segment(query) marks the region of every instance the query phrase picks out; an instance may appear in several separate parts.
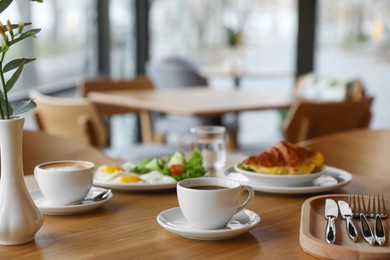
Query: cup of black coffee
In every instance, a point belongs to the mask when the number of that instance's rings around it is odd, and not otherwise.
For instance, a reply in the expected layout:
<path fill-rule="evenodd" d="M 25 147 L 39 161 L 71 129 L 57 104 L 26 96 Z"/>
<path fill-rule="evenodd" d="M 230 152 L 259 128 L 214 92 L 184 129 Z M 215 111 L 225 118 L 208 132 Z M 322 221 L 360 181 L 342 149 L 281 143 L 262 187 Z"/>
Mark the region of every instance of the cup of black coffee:
<path fill-rule="evenodd" d="M 184 216 L 193 227 L 199 229 L 207 229 L 205 230 L 223 228 L 235 214 L 247 207 L 254 197 L 254 191 L 250 186 L 241 184 L 232 180 L 209 177 L 199 177 L 180 181 L 177 185 L 177 194 L 180 208 Z M 244 203 L 240 204 L 240 197 L 244 191 L 248 191 L 248 196 Z"/>

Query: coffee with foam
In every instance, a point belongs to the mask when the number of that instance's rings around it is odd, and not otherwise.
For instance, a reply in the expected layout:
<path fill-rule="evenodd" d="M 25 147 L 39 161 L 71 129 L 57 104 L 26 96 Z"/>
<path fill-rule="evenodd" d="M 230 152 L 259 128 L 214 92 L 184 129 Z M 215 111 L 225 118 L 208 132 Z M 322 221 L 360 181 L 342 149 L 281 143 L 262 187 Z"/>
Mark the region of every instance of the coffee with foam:
<path fill-rule="evenodd" d="M 56 161 L 44 163 L 36 166 L 34 171 L 34 175 L 40 189 L 44 197 L 51 205 L 60 206 L 68 205 L 74 202 L 85 198 L 93 184 L 93 177 L 95 166 L 92 162 L 75 160 L 69 160 L 65 161 Z"/>
<path fill-rule="evenodd" d="M 41 168 L 44 169 L 52 171 L 73 171 L 82 170 L 91 167 L 90 165 L 80 162 L 60 162 L 58 163 L 50 163 L 42 165 Z"/>

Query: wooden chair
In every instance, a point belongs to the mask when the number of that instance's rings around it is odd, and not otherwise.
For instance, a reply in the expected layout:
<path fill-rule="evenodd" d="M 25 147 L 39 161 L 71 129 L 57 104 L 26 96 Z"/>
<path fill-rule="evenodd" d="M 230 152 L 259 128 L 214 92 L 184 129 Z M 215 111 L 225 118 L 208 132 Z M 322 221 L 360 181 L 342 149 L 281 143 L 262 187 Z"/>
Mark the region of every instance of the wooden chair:
<path fill-rule="evenodd" d="M 363 175 L 381 178 L 390 179 L 390 164 L 388 163 L 390 156 L 390 129 L 381 130 L 363 129 L 358 129 L 356 130 L 346 131 L 316 138 L 307 140 L 299 143 L 301 145 L 308 146 L 321 152 L 324 156 L 325 160 L 325 164 L 341 168 L 353 173 L 358 173 L 359 175 Z"/>
<path fill-rule="evenodd" d="M 343 131 L 361 128 L 368 128 L 371 117 L 370 109 L 373 101 L 373 97 L 368 97 L 358 101 L 332 102 L 314 102 L 301 100 L 297 100 L 292 106 L 288 112 L 284 127 L 284 135 L 287 140 L 294 143 L 316 137 Z"/>
<path fill-rule="evenodd" d="M 62 160 L 84 160 L 93 162 L 97 166 L 105 164 L 115 164 L 114 160 L 107 156 L 98 149 L 80 142 L 69 140 L 69 139 L 41 132 L 27 131 L 26 129 L 23 134 L 23 166 L 25 175 L 33 174 L 34 168 L 37 165 L 44 162 Z"/>
<path fill-rule="evenodd" d="M 106 146 L 108 142 L 108 136 L 107 129 L 102 118 L 94 105 L 84 98 L 64 98 L 48 96 L 35 91 L 30 93 L 30 97 L 37 103 L 37 107 L 34 112 L 35 117 L 38 129 L 46 133 L 63 137 L 85 144 L 92 145 L 101 148 Z"/>
<path fill-rule="evenodd" d="M 154 88 L 152 82 L 145 76 L 138 76 L 132 80 L 114 80 L 104 79 L 84 80 L 79 86 L 79 92 L 82 97 L 88 97 L 88 93 L 93 92 L 99 92 L 119 90 L 150 90 Z M 133 113 L 142 121 L 150 122 L 151 115 L 147 112 L 129 108 L 118 105 L 110 104 L 106 104 L 94 103 L 99 112 L 102 116 L 107 126 L 111 125 L 110 120 L 112 116 Z M 140 129 L 143 140 L 146 136 L 150 136 L 153 134 L 145 131 L 145 129 Z M 145 140 L 148 143 L 152 143 L 156 140 Z M 106 129 L 110 130 L 110 126 Z"/>
<path fill-rule="evenodd" d="M 100 80 L 97 79 L 93 80 L 84 80 L 79 86 L 79 92 L 82 97 L 87 97 L 90 92 L 114 91 L 117 90 L 135 90 L 152 89 L 154 88 L 152 82 L 145 76 L 138 76 L 132 80 L 121 80 L 123 81 L 107 80 L 108 79 Z M 140 111 L 120 106 L 104 104 L 95 104 L 101 114 L 105 116 L 109 117 L 113 115 L 129 113 L 136 113 Z"/>
<path fill-rule="evenodd" d="M 304 103 L 312 103 L 314 104 L 322 102 L 357 102 L 366 98 L 365 88 L 362 82 L 357 79 L 353 79 L 346 81 L 321 77 L 312 73 L 308 73 L 299 76 L 296 82 L 294 90 L 294 96 L 296 104 L 290 110 L 280 110 L 282 129 L 289 132 L 287 139 L 294 140 L 303 140 L 310 137 L 305 137 L 305 133 L 301 133 L 303 136 L 297 139 L 297 137 L 291 137 L 291 131 L 286 129 L 288 126 L 287 117 L 291 117 L 291 110 L 295 109 L 299 102 Z M 333 92 L 333 89 L 337 89 L 340 91 Z M 344 126 L 339 126 L 342 131 Z M 336 88 L 333 84 L 339 84 Z"/>
<path fill-rule="evenodd" d="M 37 107 L 34 111 L 35 118 L 39 129 L 43 132 L 77 142 L 82 146 L 91 145 L 97 148 L 104 148 L 104 153 L 110 155 L 118 161 L 129 161 L 133 162 L 150 157 L 161 156 L 171 154 L 177 150 L 172 147 L 167 146 L 136 144 L 122 148 L 112 148 L 108 146 L 108 134 L 107 127 L 104 123 L 102 118 L 97 108 L 85 98 L 63 98 L 47 96 L 35 91 L 31 93 L 31 97 L 37 103 Z M 62 149 L 60 145 L 56 149 Z"/>

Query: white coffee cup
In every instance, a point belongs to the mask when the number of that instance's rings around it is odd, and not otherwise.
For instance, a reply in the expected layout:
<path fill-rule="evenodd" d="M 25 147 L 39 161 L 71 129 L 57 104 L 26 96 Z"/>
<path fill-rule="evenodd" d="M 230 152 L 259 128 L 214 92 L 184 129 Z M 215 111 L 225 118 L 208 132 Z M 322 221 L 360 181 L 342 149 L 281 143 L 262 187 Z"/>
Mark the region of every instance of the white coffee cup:
<path fill-rule="evenodd" d="M 249 186 L 245 185 L 241 185 L 237 182 L 231 180 L 209 177 L 199 177 L 180 181 L 177 185 L 177 194 L 180 208 L 184 216 L 191 225 L 193 227 L 199 229 L 216 229 L 223 228 L 232 218 L 235 214 L 247 207 L 254 197 L 254 190 Z M 244 191 L 248 191 L 248 196 L 244 203 L 240 204 L 240 199 L 241 195 Z"/>
<path fill-rule="evenodd" d="M 64 206 L 85 198 L 92 186 L 95 166 L 92 162 L 73 160 L 68 160 L 66 161 L 56 161 L 43 163 L 36 166 L 34 172 L 34 176 L 38 183 L 38 185 L 44 197 L 51 205 L 58 206 Z"/>

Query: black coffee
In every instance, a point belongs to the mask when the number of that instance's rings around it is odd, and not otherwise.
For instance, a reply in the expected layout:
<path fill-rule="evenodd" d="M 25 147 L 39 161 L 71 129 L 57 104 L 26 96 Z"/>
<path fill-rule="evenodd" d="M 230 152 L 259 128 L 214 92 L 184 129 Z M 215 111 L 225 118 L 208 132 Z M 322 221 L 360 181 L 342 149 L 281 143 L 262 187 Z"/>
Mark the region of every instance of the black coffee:
<path fill-rule="evenodd" d="M 205 185 L 201 185 L 203 186 L 194 186 L 190 187 L 191 189 L 204 190 L 218 190 L 227 189 L 227 187 L 219 186 Z"/>

